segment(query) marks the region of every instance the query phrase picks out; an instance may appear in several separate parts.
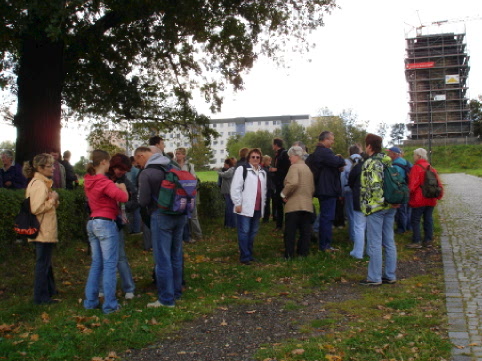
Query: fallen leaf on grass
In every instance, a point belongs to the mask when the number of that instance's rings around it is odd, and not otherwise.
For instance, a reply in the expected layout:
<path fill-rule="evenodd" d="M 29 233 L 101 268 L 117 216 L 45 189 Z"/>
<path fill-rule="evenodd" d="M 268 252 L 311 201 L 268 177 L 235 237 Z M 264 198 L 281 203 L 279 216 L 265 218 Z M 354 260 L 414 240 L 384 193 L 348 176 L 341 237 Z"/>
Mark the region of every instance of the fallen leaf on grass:
<path fill-rule="evenodd" d="M 259 276 L 257 279 L 256 277 L 256 282 L 260 283 L 262 280 L 261 276 L 260 278 Z"/>
<path fill-rule="evenodd" d="M 44 311 L 41 315 L 41 318 L 44 323 L 49 323 L 50 319 L 49 315 L 45 312 Z"/>
<path fill-rule="evenodd" d="M 3 333 L 12 332 L 14 327 L 14 324 L 9 325 L 5 324 L 1 324 L 3 325 L 0 325 L 0 333 Z"/>
<path fill-rule="evenodd" d="M 292 350 L 291 353 L 291 354 L 296 355 L 300 355 L 304 354 L 305 350 L 303 349 L 294 349 L 296 350 Z"/>
<path fill-rule="evenodd" d="M 325 358 L 330 361 L 342 361 L 342 357 L 335 355 L 326 355 Z"/>
<path fill-rule="evenodd" d="M 39 340 L 39 336 L 38 334 L 34 334 L 30 336 L 30 340 L 34 342 L 35 342 Z"/>
<path fill-rule="evenodd" d="M 219 324 L 222 326 L 227 326 L 228 324 L 225 320 L 224 318 L 223 321 Z"/>
<path fill-rule="evenodd" d="M 250 311 L 246 311 L 247 314 L 252 314 L 256 313 L 256 310 L 252 310 Z"/>

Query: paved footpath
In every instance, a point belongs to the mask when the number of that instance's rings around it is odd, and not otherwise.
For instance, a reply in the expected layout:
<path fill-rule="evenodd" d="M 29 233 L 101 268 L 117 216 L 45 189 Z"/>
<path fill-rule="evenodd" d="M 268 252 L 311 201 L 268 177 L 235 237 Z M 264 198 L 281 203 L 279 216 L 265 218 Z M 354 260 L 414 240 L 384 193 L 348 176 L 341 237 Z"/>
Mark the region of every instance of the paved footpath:
<path fill-rule="evenodd" d="M 453 361 L 465 361 L 482 360 L 482 178 L 464 174 L 444 174 L 441 179 L 445 185 L 445 197 L 437 206 L 440 215 L 442 228 L 441 243 L 445 276 L 446 298 L 450 339 L 455 346 L 453 350 Z"/>

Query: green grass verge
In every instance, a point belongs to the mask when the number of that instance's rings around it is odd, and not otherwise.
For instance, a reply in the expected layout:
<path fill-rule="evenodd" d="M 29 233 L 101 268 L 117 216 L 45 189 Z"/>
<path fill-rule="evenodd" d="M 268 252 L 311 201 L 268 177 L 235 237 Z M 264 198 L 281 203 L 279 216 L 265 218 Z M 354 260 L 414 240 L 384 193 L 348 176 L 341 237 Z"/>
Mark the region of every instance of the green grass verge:
<path fill-rule="evenodd" d="M 241 266 L 238 261 L 238 249 L 235 232 L 222 228 L 222 219 L 202 219 L 205 240 L 185 246 L 185 274 L 187 289 L 175 309 L 147 309 L 146 304 L 156 299 L 156 291 L 151 279 L 152 253 L 142 251 L 142 236 L 127 237 L 126 249 L 135 279 L 138 297 L 128 302 L 118 295 L 123 307 L 119 313 L 104 316 L 100 310 L 84 310 L 81 302 L 90 263 L 86 245 L 80 242 L 74 247 L 57 247 L 53 254 L 54 271 L 62 302 L 54 305 L 36 306 L 32 303 L 34 255 L 32 246 L 14 245 L 5 251 L 6 257 L 0 261 L 0 359 L 41 361 L 72 360 L 90 360 L 94 357 L 106 357 L 111 351 L 120 354 L 129 349 L 145 347 L 166 336 L 167 332 L 183 327 L 184 323 L 215 311 L 227 305 L 262 302 L 269 298 L 283 302 L 286 311 L 295 311 L 300 308 L 297 299 L 315 290 L 326 289 L 338 282 L 355 282 L 366 276 L 366 264 L 359 264 L 348 256 L 351 245 L 346 241 L 346 229 L 335 231 L 335 242 L 342 250 L 335 254 L 318 253 L 313 243 L 310 257 L 286 262 L 282 257 L 283 242 L 281 233 L 272 233 L 274 223 L 262 224 L 255 242 L 255 254 L 263 263 L 252 267 Z M 289 360 L 311 360 L 343 354 L 343 359 L 369 360 L 408 359 L 417 353 L 420 359 L 431 360 L 420 356 L 432 354 L 448 359 L 450 351 L 445 330 L 444 301 L 441 276 L 432 279 L 414 278 L 393 286 L 367 291 L 361 300 L 326 305 L 331 315 L 324 321 L 315 320 L 304 326 L 309 333 L 316 333 L 318 329 L 330 329 L 329 333 L 306 340 L 281 340 L 278 346 L 268 345 L 257 356 L 262 360 L 271 357 Z M 414 252 L 405 250 L 403 245 L 409 242 L 408 235 L 398 238 L 400 260 L 410 260 Z M 305 349 L 305 355 L 293 355 L 290 350 L 294 347 Z M 349 322 L 339 323 L 340 315 L 349 315 Z"/>

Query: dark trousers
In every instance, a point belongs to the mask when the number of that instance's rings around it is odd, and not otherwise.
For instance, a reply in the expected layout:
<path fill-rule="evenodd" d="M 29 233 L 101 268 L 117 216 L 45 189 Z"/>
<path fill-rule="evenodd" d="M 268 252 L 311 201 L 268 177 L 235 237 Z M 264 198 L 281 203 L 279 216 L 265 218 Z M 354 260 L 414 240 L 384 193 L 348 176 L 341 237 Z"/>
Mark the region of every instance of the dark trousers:
<path fill-rule="evenodd" d="M 295 255 L 295 243 L 297 231 L 299 231 L 299 237 L 296 252 L 299 256 L 306 257 L 309 252 L 309 246 L 311 238 L 312 226 L 313 213 L 305 211 L 297 211 L 293 212 L 285 213 L 285 228 L 284 235 L 285 251 L 284 258 L 293 258 Z"/>
<path fill-rule="evenodd" d="M 54 243 L 50 243 L 34 242 L 35 246 L 36 256 L 34 289 L 34 303 L 39 304 L 49 302 L 51 298 L 56 292 L 54 277 L 51 262 Z"/>
<path fill-rule="evenodd" d="M 432 243 L 433 237 L 433 213 L 434 207 L 428 206 L 421 207 L 412 208 L 411 217 L 411 223 L 413 234 L 412 239 L 412 243 L 421 243 L 421 229 L 420 225 L 422 216 L 423 216 L 423 226 L 424 234 L 423 243 L 428 244 Z"/>
<path fill-rule="evenodd" d="M 274 208 L 276 211 L 276 228 L 282 229 L 283 225 L 284 205 L 284 203 L 281 197 L 281 193 L 283 188 L 282 186 L 279 187 L 277 186 L 276 190 L 273 196 L 273 202 Z"/>
<path fill-rule="evenodd" d="M 268 222 L 271 215 L 271 204 L 275 202 L 272 202 L 273 196 L 273 192 L 270 190 L 269 189 L 266 193 L 266 202 L 264 205 L 264 211 L 263 220 L 264 222 Z M 273 212 L 273 216 L 275 213 L 276 212 Z"/>
<path fill-rule="evenodd" d="M 327 249 L 331 248 L 332 238 L 332 230 L 334 218 L 335 218 L 336 204 L 337 197 L 319 197 L 320 210 L 319 235 L 319 250 L 324 251 Z"/>

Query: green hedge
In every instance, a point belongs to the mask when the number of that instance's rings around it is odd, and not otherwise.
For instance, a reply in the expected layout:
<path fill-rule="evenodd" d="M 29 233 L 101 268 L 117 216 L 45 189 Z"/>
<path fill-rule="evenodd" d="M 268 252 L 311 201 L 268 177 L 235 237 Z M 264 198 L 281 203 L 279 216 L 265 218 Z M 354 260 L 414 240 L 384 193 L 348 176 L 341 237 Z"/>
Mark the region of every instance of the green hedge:
<path fill-rule="evenodd" d="M 83 240 L 87 240 L 85 228 L 86 221 L 88 216 L 85 207 L 85 197 L 83 188 L 81 187 L 74 190 L 57 190 L 60 198 L 60 204 L 57 210 L 59 238 L 59 246 L 66 245 Z M 13 243 L 17 237 L 13 230 L 14 219 L 20 209 L 20 205 L 24 198 L 25 190 L 7 190 L 0 187 L 0 204 L 2 205 L 0 209 L 0 245 Z M 205 217 L 214 218 L 223 216 L 224 212 L 224 201 L 219 188 L 215 182 L 202 182 L 199 189 L 200 201 L 198 206 L 198 210 L 201 217 Z"/>

